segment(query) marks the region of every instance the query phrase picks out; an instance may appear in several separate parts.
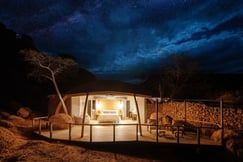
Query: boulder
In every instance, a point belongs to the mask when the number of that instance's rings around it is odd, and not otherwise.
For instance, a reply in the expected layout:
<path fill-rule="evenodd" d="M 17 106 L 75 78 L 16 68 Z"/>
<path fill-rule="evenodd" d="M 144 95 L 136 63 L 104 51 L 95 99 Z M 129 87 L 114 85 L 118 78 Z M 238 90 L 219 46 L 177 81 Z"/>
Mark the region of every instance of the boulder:
<path fill-rule="evenodd" d="M 157 116 L 157 113 L 153 112 L 155 113 L 153 113 L 150 115 L 150 119 L 152 119 L 156 120 Z M 161 119 L 163 116 L 163 114 L 159 112 L 158 113 L 158 119 Z"/>
<path fill-rule="evenodd" d="M 11 115 L 7 112 L 2 111 L 1 110 L 0 115 L 3 119 L 6 119 Z"/>
<path fill-rule="evenodd" d="M 238 135 L 239 134 L 235 132 L 235 131 L 227 129 L 224 129 L 224 136 L 223 138 L 225 138 L 222 140 L 226 140 L 230 138 L 237 137 Z M 218 142 L 218 143 L 222 141 L 221 136 L 222 132 L 221 128 L 220 130 L 217 130 L 212 133 L 211 138 L 213 141 Z"/>
<path fill-rule="evenodd" d="M 239 136 L 235 137 L 228 138 L 226 141 L 225 139 L 225 146 L 226 150 L 227 150 L 237 157 L 238 160 L 241 161 L 243 160 L 243 137 Z"/>
<path fill-rule="evenodd" d="M 75 124 L 82 124 L 83 122 L 83 118 L 78 116 L 75 116 L 73 117 Z M 85 118 L 84 124 L 89 124 L 90 120 L 90 116 L 88 115 L 86 115 Z"/>
<path fill-rule="evenodd" d="M 25 119 L 19 116 L 14 115 L 10 115 L 8 118 L 9 120 L 14 121 L 21 121 L 21 122 L 25 120 Z"/>
<path fill-rule="evenodd" d="M 69 125 L 69 123 L 73 124 L 74 123 L 73 118 L 69 115 L 65 113 L 58 113 L 56 114 L 55 114 L 49 118 L 49 120 L 52 124 L 53 125 L 53 129 L 67 129 Z"/>
<path fill-rule="evenodd" d="M 22 107 L 18 109 L 17 114 L 19 116 L 23 118 L 28 118 L 32 112 L 32 110 L 30 108 L 26 107 Z"/>
<path fill-rule="evenodd" d="M 0 126 L 6 127 L 7 128 L 11 128 L 15 126 L 11 121 L 5 120 L 0 119 Z"/>

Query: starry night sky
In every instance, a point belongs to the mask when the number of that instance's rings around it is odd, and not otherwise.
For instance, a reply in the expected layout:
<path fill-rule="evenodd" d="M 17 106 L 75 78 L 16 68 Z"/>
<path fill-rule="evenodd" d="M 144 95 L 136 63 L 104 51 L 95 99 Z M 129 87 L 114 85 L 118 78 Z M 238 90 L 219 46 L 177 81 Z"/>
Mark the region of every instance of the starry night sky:
<path fill-rule="evenodd" d="M 184 53 L 189 55 L 202 61 L 202 67 L 206 70 L 223 73 L 243 73 L 243 0 L 42 0 L 0 0 L 0 22 L 4 24 L 7 28 L 11 29 L 21 34 L 26 34 L 32 37 L 37 48 L 42 51 L 54 55 L 60 53 L 67 53 L 75 56 L 78 60 L 80 66 L 90 71 L 101 78 L 130 79 L 139 74 L 145 73 L 154 69 L 158 68 L 163 64 L 162 59 L 167 57 L 171 54 L 179 54 Z"/>

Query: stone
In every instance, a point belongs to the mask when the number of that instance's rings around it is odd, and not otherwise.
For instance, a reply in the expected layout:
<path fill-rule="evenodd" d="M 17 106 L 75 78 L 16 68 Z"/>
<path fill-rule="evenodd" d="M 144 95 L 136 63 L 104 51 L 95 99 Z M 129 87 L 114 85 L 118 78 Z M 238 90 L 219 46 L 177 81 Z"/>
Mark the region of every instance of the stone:
<path fill-rule="evenodd" d="M 49 118 L 49 120 L 52 124 L 53 125 L 53 129 L 66 129 L 68 128 L 70 123 L 72 124 L 74 123 L 73 118 L 69 115 L 65 113 L 58 113 L 56 114 L 55 114 Z"/>
<path fill-rule="evenodd" d="M 18 109 L 17 114 L 19 116 L 23 118 L 28 118 L 32 112 L 32 110 L 30 108 L 26 107 L 22 107 Z"/>
<path fill-rule="evenodd" d="M 2 111 L 1 113 L 0 111 L 0 116 L 1 116 L 5 119 L 6 119 L 11 115 L 7 112 Z"/>

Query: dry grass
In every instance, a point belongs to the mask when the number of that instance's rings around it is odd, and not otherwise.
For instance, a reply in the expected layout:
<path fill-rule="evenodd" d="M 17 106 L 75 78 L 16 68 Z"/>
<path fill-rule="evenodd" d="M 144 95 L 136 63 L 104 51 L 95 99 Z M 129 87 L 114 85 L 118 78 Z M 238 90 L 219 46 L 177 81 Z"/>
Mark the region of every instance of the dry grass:
<path fill-rule="evenodd" d="M 3 127 L 0 127 L 0 153 L 5 152 L 7 152 L 9 148 L 12 148 L 10 147 L 14 144 L 16 139 L 14 134 L 12 132 L 7 129 Z"/>

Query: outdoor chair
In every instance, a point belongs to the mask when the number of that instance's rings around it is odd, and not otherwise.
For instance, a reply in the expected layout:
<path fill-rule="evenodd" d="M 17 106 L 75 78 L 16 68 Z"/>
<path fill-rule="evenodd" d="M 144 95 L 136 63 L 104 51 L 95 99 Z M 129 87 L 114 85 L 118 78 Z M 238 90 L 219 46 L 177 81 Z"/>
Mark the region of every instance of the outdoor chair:
<path fill-rule="evenodd" d="M 172 130 L 173 118 L 168 115 L 166 115 L 166 116 L 162 118 L 162 128 L 163 126 L 165 130 L 170 131 Z"/>
<path fill-rule="evenodd" d="M 156 130 L 157 128 L 157 124 L 156 120 L 157 116 L 157 113 L 153 113 L 151 114 L 149 119 L 147 119 L 147 129 L 151 134 L 152 132 L 152 130 Z M 162 113 L 159 112 L 158 115 L 158 127 L 159 125 L 158 129 L 159 129 L 161 124 L 162 124 L 162 117 L 163 117 Z"/>

